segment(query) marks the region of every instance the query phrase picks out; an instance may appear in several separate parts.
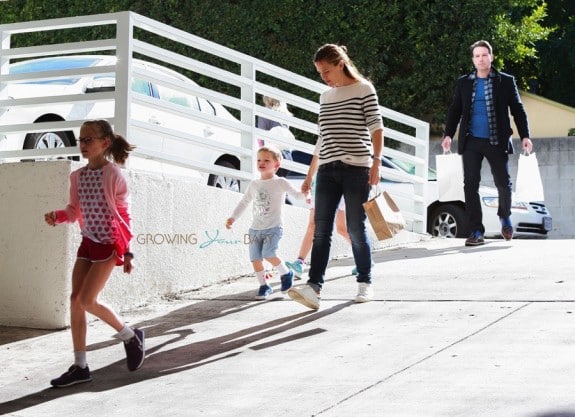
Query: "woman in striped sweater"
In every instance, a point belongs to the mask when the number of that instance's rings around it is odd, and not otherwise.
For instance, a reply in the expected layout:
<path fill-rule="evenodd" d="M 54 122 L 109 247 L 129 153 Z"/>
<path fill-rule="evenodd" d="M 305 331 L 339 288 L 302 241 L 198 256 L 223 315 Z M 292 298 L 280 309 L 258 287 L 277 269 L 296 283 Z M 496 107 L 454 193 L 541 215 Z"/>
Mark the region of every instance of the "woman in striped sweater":
<path fill-rule="evenodd" d="M 320 295 L 329 258 L 334 219 L 341 196 L 345 198 L 347 227 L 352 243 L 352 249 L 357 270 L 358 293 L 354 301 L 361 302 L 371 301 L 373 294 L 371 283 L 371 246 L 366 230 L 366 217 L 363 207 L 369 196 L 370 186 L 378 184 L 380 179 L 379 173 L 380 159 L 383 148 L 383 121 L 375 88 L 366 78 L 362 76 L 348 56 L 346 47 L 333 44 L 326 44 L 319 48 L 314 57 L 314 64 L 323 81 L 330 86 L 320 97 L 319 134 L 314 153 L 318 161 L 315 196 L 315 230 L 308 281 L 306 285 L 292 288 L 288 293 L 291 298 L 312 309 L 319 309 Z M 313 173 L 309 172 L 302 186 L 302 192 L 307 193 L 310 189 Z"/>

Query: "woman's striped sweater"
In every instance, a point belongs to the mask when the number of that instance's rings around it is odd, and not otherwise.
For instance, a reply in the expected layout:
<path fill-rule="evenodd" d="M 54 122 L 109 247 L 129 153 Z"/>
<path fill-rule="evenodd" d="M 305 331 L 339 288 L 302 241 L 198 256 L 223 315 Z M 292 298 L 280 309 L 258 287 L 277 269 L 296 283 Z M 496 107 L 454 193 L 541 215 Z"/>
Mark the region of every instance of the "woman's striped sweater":
<path fill-rule="evenodd" d="M 379 107 L 377 95 L 374 86 L 369 82 L 364 80 L 347 86 L 335 87 L 325 91 L 320 98 L 320 109 L 318 121 L 319 125 L 319 135 L 314 153 L 319 156 L 318 165 L 329 163 L 335 161 L 341 161 L 349 165 L 371 167 L 373 152 L 371 134 L 378 129 L 383 129 L 383 120 Z"/>

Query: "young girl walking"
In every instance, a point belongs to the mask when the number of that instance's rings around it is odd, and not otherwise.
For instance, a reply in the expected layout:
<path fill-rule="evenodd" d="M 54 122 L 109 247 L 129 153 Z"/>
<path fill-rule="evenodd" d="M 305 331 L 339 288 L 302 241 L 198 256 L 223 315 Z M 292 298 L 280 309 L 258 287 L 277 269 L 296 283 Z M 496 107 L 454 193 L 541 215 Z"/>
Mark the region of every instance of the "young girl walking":
<path fill-rule="evenodd" d="M 88 160 L 87 165 L 71 173 L 69 202 L 65 209 L 53 211 L 45 214 L 45 222 L 52 226 L 62 223 L 71 223 L 78 221 L 81 229 L 82 239 L 72 273 L 71 316 L 71 329 L 74 353 L 74 363 L 65 373 L 51 381 L 53 387 L 64 387 L 91 381 L 92 377 L 87 363 L 86 352 L 87 312 L 99 318 L 117 331 L 116 337 L 123 341 L 127 359 L 127 367 L 132 372 L 142 365 L 145 356 L 144 330 L 128 327 L 110 307 L 97 298 L 105 286 L 115 266 L 123 266 L 123 271 L 129 274 L 132 270 L 133 255 L 129 250 L 129 245 L 132 235 L 130 227 L 129 196 L 126 182 L 117 163 L 121 165 L 125 162 L 134 147 L 121 136 L 114 133 L 110 123 L 104 120 L 96 120 L 83 122 L 78 140 L 82 156 Z"/>

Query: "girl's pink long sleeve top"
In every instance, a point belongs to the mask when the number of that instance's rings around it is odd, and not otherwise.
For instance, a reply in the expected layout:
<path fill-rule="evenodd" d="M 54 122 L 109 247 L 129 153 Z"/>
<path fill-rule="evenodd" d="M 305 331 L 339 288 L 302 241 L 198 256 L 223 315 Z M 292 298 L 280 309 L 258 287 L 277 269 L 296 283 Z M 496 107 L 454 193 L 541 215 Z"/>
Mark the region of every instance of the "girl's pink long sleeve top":
<path fill-rule="evenodd" d="M 121 259 L 129 249 L 130 241 L 133 235 L 131 231 L 130 198 L 126 181 L 119 168 L 116 164 L 108 163 L 103 168 L 103 186 L 106 201 L 114 217 L 114 221 L 116 225 L 116 231 L 115 242 L 116 252 Z M 88 169 L 86 166 L 74 171 L 70 175 L 70 191 L 69 202 L 65 209 L 55 211 L 57 224 L 64 223 L 72 223 L 77 220 L 82 229 L 84 222 L 80 208 L 78 188 L 80 174 L 82 170 Z M 122 261 L 118 261 L 118 265 L 122 265 Z"/>

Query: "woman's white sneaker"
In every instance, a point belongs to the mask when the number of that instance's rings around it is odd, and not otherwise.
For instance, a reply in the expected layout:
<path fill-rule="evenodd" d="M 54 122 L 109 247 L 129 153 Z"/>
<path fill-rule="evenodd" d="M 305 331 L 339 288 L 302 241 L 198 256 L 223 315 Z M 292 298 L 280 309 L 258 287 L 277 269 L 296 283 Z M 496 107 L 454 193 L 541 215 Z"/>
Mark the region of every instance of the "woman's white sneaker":
<path fill-rule="evenodd" d="M 355 299 L 355 302 L 360 303 L 371 301 L 373 300 L 374 294 L 373 289 L 371 286 L 371 284 L 367 283 L 360 282 L 359 284 L 358 282 L 358 293 Z"/>
<path fill-rule="evenodd" d="M 297 302 L 302 304 L 307 307 L 314 310 L 318 310 L 320 303 L 320 298 L 318 293 L 308 284 L 296 287 L 292 287 L 288 290 L 288 294 L 290 298 Z"/>

